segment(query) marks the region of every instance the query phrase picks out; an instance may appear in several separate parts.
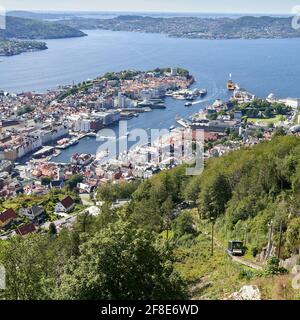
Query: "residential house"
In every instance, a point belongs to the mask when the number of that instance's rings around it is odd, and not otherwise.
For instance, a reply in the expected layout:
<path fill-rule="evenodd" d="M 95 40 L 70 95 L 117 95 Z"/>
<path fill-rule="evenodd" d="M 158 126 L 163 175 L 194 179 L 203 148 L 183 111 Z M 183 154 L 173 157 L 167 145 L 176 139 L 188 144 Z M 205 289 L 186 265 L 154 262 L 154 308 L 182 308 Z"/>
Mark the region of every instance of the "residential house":
<path fill-rule="evenodd" d="M 45 217 L 45 212 L 43 207 L 41 206 L 34 206 L 30 208 L 21 208 L 19 211 L 19 215 L 22 216 L 26 217 L 34 223 L 40 224 L 40 223 L 44 221 Z"/>
<path fill-rule="evenodd" d="M 21 235 L 19 236 L 24 236 L 35 232 L 36 230 L 36 228 L 34 224 L 33 223 L 29 223 L 31 224 L 24 225 L 20 227 L 19 227 L 15 230 L 16 234 Z"/>
<path fill-rule="evenodd" d="M 13 221 L 17 219 L 17 216 L 14 210 L 12 209 L 8 209 L 1 213 L 0 216 L 0 228 L 4 228 L 10 225 Z"/>
<path fill-rule="evenodd" d="M 94 187 L 88 184 L 84 183 L 78 183 L 77 186 L 78 190 L 79 188 L 79 193 L 86 193 L 90 194 L 93 191 Z"/>
<path fill-rule="evenodd" d="M 56 204 L 55 208 L 55 212 L 57 213 L 59 212 L 63 212 L 67 213 L 71 211 L 75 206 L 75 201 L 69 196 L 63 199 L 63 200 Z"/>
<path fill-rule="evenodd" d="M 64 181 L 62 180 L 52 180 L 50 183 L 50 187 L 51 189 L 55 188 L 58 189 L 62 189 L 64 186 Z"/>

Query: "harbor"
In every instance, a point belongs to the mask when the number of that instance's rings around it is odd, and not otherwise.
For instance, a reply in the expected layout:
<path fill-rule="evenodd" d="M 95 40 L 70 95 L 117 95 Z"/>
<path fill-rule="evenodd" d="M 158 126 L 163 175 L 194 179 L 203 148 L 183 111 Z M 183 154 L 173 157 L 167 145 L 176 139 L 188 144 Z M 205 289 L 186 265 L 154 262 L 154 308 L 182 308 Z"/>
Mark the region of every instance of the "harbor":
<path fill-rule="evenodd" d="M 166 109 L 145 110 L 139 113 L 139 117 L 132 117 L 122 120 L 127 120 L 128 131 L 136 128 L 141 129 L 148 130 L 149 128 L 154 129 L 174 129 L 175 127 L 182 126 L 175 120 L 179 117 L 182 119 L 187 119 L 195 113 L 203 109 L 211 103 L 213 104 L 216 93 L 214 91 L 208 93 L 204 101 L 202 100 L 197 101 L 197 104 L 194 104 L 189 108 L 184 107 L 184 101 L 175 99 L 167 96 L 165 100 Z M 62 153 L 52 159 L 53 162 L 61 163 L 69 162 L 72 154 L 80 152 L 94 154 L 98 151 L 96 150 L 105 142 L 97 140 L 95 136 L 85 135 L 79 142 L 78 144 L 70 146 L 70 147 L 62 151 Z M 114 136 L 119 137 L 119 123 L 114 123 L 107 128 L 114 132 Z M 128 141 L 128 147 L 133 146 L 136 142 Z M 118 144 L 117 148 L 116 152 L 118 152 Z M 137 110 L 131 110 L 134 112 Z M 113 140 L 110 142 L 114 143 Z"/>

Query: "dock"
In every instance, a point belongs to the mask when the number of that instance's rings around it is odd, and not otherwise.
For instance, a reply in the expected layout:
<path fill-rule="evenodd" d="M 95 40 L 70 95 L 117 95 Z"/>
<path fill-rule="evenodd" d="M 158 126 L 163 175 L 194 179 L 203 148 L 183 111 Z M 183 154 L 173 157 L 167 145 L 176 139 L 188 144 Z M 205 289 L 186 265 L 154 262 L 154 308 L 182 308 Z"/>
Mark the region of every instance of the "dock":
<path fill-rule="evenodd" d="M 190 128 L 190 124 L 186 121 L 183 119 L 176 119 L 176 122 L 183 127 L 187 129 Z"/>
<path fill-rule="evenodd" d="M 54 147 L 50 146 L 46 146 L 44 147 L 40 150 L 36 152 L 33 154 L 33 158 L 42 158 L 43 156 L 47 156 L 53 154 L 53 153 L 55 149 Z"/>

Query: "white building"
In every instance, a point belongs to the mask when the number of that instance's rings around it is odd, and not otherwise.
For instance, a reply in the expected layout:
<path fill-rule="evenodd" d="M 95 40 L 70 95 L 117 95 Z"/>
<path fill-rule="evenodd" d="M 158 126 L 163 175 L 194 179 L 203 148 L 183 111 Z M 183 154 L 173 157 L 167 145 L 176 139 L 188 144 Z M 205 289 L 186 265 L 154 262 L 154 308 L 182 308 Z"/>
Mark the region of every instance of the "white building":
<path fill-rule="evenodd" d="M 73 199 L 69 196 L 67 196 L 67 197 L 58 203 L 56 204 L 55 209 L 55 213 L 60 213 L 62 212 L 67 213 L 71 211 L 75 207 L 75 203 Z"/>
<path fill-rule="evenodd" d="M 91 120 L 82 118 L 80 118 L 74 122 L 74 131 L 77 132 L 89 132 L 91 129 Z"/>
<path fill-rule="evenodd" d="M 276 98 L 276 96 L 272 93 L 270 94 L 269 94 L 266 100 L 271 103 L 282 103 L 294 109 L 298 109 L 300 106 L 300 98 L 290 98 L 282 99 Z"/>
<path fill-rule="evenodd" d="M 30 136 L 31 136 L 40 140 L 41 144 L 41 145 L 45 145 L 49 143 L 53 142 L 64 136 L 68 134 L 68 130 L 67 129 L 64 125 L 60 124 L 58 125 L 45 127 L 31 133 Z"/>
<path fill-rule="evenodd" d="M 117 108 L 123 109 L 126 108 L 131 108 L 135 107 L 135 105 L 133 101 L 120 92 L 119 91 L 117 99 L 116 97 L 114 101 L 114 107 Z"/>
<path fill-rule="evenodd" d="M 288 98 L 284 100 L 286 102 L 284 102 L 286 106 L 292 107 L 294 109 L 298 109 L 300 106 L 300 99 L 298 98 Z"/>
<path fill-rule="evenodd" d="M 161 90 L 158 88 L 154 88 L 150 89 L 145 89 L 140 91 L 139 95 L 141 99 L 145 100 L 156 99 L 161 97 Z"/>
<path fill-rule="evenodd" d="M 102 112 L 98 112 L 93 114 L 93 116 L 96 116 L 97 118 L 102 120 L 103 125 L 109 125 L 120 120 L 120 112 L 115 110 L 107 110 L 109 111 Z"/>
<path fill-rule="evenodd" d="M 171 73 L 170 71 L 171 76 L 177 76 L 178 74 L 178 69 L 173 67 L 172 69 L 171 67 Z"/>

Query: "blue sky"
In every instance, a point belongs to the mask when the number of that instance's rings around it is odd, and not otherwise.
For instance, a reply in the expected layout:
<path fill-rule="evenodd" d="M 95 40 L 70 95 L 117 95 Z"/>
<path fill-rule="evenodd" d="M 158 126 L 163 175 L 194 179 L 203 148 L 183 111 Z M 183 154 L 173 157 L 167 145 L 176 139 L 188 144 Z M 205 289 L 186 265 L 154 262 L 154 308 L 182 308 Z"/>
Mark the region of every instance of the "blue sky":
<path fill-rule="evenodd" d="M 93 10 L 102 11 L 148 11 L 171 12 L 211 12 L 234 13 L 291 13 L 293 7 L 300 4 L 300 0 L 0 0 L 0 5 L 9 10 L 13 9 L 32 10 L 61 10 L 78 11 L 76 10 L 89 11 Z"/>

